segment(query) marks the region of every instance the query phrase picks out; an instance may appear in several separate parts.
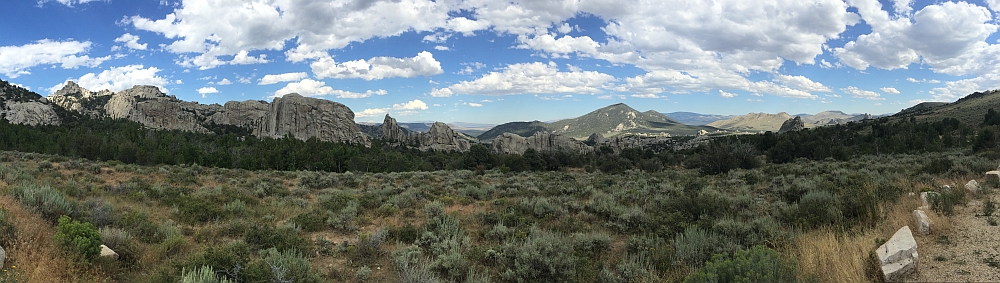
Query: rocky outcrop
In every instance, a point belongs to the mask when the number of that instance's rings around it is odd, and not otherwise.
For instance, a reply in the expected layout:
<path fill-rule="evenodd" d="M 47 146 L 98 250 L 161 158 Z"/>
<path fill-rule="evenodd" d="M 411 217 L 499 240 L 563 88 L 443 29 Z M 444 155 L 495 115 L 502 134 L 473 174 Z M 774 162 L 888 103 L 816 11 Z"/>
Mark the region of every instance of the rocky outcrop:
<path fill-rule="evenodd" d="M 900 229 L 884 244 L 877 249 L 876 253 L 881 265 L 881 268 L 886 282 L 892 282 L 901 281 L 916 270 L 918 265 L 918 260 L 917 245 L 908 226 L 905 226 Z"/>
<path fill-rule="evenodd" d="M 214 125 L 230 125 L 245 129 L 254 136 L 268 138 L 280 138 L 288 136 L 303 140 L 313 138 L 325 141 L 354 143 L 368 145 L 369 139 L 354 122 L 354 113 L 345 105 L 328 100 L 303 97 L 297 94 L 290 94 L 277 98 L 271 103 L 263 101 L 231 101 L 222 106 L 215 104 L 208 105 L 180 100 L 173 96 L 168 96 L 154 86 L 136 86 L 117 93 L 106 91 L 94 92 L 87 90 L 72 82 L 68 82 L 63 88 L 49 97 L 53 103 L 69 110 L 92 116 L 105 116 L 115 119 L 125 119 L 137 122 L 149 128 L 186 131 L 204 133 L 211 133 L 210 127 Z"/>
<path fill-rule="evenodd" d="M 407 142 L 408 137 L 400 127 L 395 119 L 386 114 L 382 125 L 381 126 L 382 138 L 387 141 L 403 143 Z"/>
<path fill-rule="evenodd" d="M 779 129 L 778 133 L 783 133 L 792 131 L 796 131 L 800 130 L 805 129 L 805 125 L 801 117 L 797 116 L 795 118 L 789 119 L 782 123 L 781 127 Z"/>
<path fill-rule="evenodd" d="M 965 189 L 969 191 L 971 193 L 978 193 L 980 190 L 980 186 L 976 180 L 971 180 L 965 184 Z"/>
<path fill-rule="evenodd" d="M 26 102 L 17 102 L 7 101 L 4 106 L 5 110 L 0 111 L 3 117 L 13 124 L 22 124 L 34 126 L 41 125 L 60 125 L 60 120 L 57 114 L 51 105 L 36 101 Z"/>
<path fill-rule="evenodd" d="M 511 133 L 505 133 L 495 138 L 492 143 L 492 151 L 505 154 L 522 154 L 529 149 L 533 149 L 540 152 L 553 151 L 565 151 L 575 153 L 587 153 L 593 151 L 593 147 L 576 140 L 560 134 L 545 132 L 537 132 L 530 137 L 525 138 Z"/>
<path fill-rule="evenodd" d="M 995 182 L 1000 182 L 1000 171 L 989 171 L 985 173 L 985 178 L 986 182 L 994 181 Z"/>
<path fill-rule="evenodd" d="M 435 122 L 427 132 L 416 134 L 415 138 L 419 144 L 419 149 L 425 151 L 429 150 L 444 151 L 458 151 L 463 152 L 469 150 L 475 139 L 453 130 L 446 124 L 441 122 Z"/>
<path fill-rule="evenodd" d="M 369 145 L 368 137 L 362 133 L 354 121 L 354 113 L 345 105 L 327 100 L 303 97 L 297 94 L 293 93 L 275 99 L 271 104 L 262 128 L 259 135 L 266 137 L 279 138 L 288 135 L 303 140 L 314 137 L 324 141 L 344 142 Z"/>

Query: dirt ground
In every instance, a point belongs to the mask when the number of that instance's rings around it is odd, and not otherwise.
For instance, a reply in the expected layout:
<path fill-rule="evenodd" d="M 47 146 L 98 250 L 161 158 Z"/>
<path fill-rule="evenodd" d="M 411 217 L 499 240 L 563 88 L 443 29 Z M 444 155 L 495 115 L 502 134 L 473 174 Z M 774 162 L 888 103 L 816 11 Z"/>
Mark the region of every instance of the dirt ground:
<path fill-rule="evenodd" d="M 918 268 L 919 272 L 906 281 L 915 282 L 1000 282 L 1000 226 L 991 225 L 988 217 L 982 216 L 984 203 L 987 197 L 978 199 L 972 197 L 966 206 L 956 206 L 954 215 L 943 220 L 948 222 L 945 231 L 939 231 L 925 236 L 915 235 L 918 247 L 919 261 Z M 993 213 L 994 224 L 1000 221 L 1000 211 Z M 997 192 L 989 196 L 995 201 L 999 200 Z M 936 227 L 932 224 L 932 230 Z M 934 211 L 925 211 L 930 213 Z"/>

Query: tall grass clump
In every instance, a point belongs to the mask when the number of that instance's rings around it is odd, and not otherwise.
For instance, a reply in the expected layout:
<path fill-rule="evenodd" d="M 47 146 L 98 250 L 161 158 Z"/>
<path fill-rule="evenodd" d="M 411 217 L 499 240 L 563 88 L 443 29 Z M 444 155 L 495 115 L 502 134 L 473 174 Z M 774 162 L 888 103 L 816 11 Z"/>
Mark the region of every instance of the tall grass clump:
<path fill-rule="evenodd" d="M 16 199 L 22 204 L 32 208 L 32 209 L 41 214 L 44 219 L 55 222 L 63 215 L 75 215 L 75 203 L 66 198 L 64 194 L 50 187 L 28 182 L 23 182 L 13 187 L 13 193 Z"/>
<path fill-rule="evenodd" d="M 933 210 L 944 215 L 949 216 L 954 215 L 954 206 L 960 204 L 964 204 L 966 199 L 966 195 L 964 190 L 960 189 L 945 188 L 936 193 L 929 193 L 927 196 Z"/>

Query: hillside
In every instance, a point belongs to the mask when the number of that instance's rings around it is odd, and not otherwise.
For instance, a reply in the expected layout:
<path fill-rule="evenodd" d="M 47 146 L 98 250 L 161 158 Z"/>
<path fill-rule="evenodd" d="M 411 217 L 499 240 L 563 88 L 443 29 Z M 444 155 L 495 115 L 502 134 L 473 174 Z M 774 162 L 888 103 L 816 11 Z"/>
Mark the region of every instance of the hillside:
<path fill-rule="evenodd" d="M 593 133 L 598 133 L 606 137 L 612 137 L 627 134 L 634 134 L 656 136 L 668 134 L 673 135 L 696 135 L 699 130 L 714 131 L 718 129 L 705 126 L 689 126 L 671 119 L 661 113 L 653 111 L 640 112 L 623 103 L 619 103 L 602 108 L 576 118 L 561 120 L 550 124 L 548 128 L 554 132 L 581 140 L 585 139 Z"/>
<path fill-rule="evenodd" d="M 482 141 L 489 141 L 505 133 L 512 133 L 524 137 L 529 137 L 538 132 L 548 132 L 548 124 L 538 121 L 531 122 L 511 122 L 495 126 L 495 127 L 481 134 L 476 138 Z"/>
<path fill-rule="evenodd" d="M 781 112 L 776 114 L 758 113 L 750 113 L 746 115 L 737 116 L 729 119 L 718 121 L 708 124 L 708 126 L 729 130 L 734 130 L 751 132 L 766 131 L 773 131 L 775 132 L 779 130 L 783 122 L 794 117 L 785 112 Z"/>
<path fill-rule="evenodd" d="M 702 126 L 706 125 L 713 122 L 729 119 L 735 117 L 734 115 L 725 115 L 705 114 L 689 112 L 672 112 L 668 113 L 661 113 L 666 116 L 676 121 L 687 125 Z"/>
<path fill-rule="evenodd" d="M 984 117 L 989 109 L 1000 110 L 1000 91 L 994 90 L 995 91 L 977 92 L 970 94 L 951 103 L 937 102 L 926 102 L 904 109 L 889 119 L 908 119 L 912 117 L 919 121 L 939 121 L 945 118 L 954 118 L 964 123 L 971 125 L 977 125 L 983 122 Z"/>

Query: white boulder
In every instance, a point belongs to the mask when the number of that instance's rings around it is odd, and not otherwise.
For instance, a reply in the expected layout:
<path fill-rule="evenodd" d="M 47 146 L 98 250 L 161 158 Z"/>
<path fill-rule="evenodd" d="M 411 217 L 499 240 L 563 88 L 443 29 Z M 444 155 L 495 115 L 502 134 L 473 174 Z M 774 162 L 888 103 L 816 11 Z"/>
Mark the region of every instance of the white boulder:
<path fill-rule="evenodd" d="M 991 180 L 1000 182 L 1000 171 L 989 171 L 984 175 L 986 175 L 985 182 L 987 182 L 991 181 Z"/>
<path fill-rule="evenodd" d="M 913 213 L 916 222 L 918 226 L 918 232 L 922 235 L 928 235 L 930 232 L 930 228 L 933 223 L 927 216 L 924 211 L 920 210 L 914 210 Z"/>
<path fill-rule="evenodd" d="M 977 181 L 975 180 L 971 180 L 965 185 L 965 189 L 973 193 L 978 193 L 980 189 L 980 187 Z"/>
<path fill-rule="evenodd" d="M 890 282 L 900 281 L 905 278 L 913 272 L 917 270 L 918 262 L 917 244 L 908 226 L 905 226 L 900 229 L 884 244 L 877 249 L 876 253 L 880 262 L 885 281 Z"/>
<path fill-rule="evenodd" d="M 119 256 L 118 254 L 105 245 L 102 244 L 100 247 L 101 247 L 100 257 L 105 257 L 109 258 L 113 260 L 118 260 Z"/>

